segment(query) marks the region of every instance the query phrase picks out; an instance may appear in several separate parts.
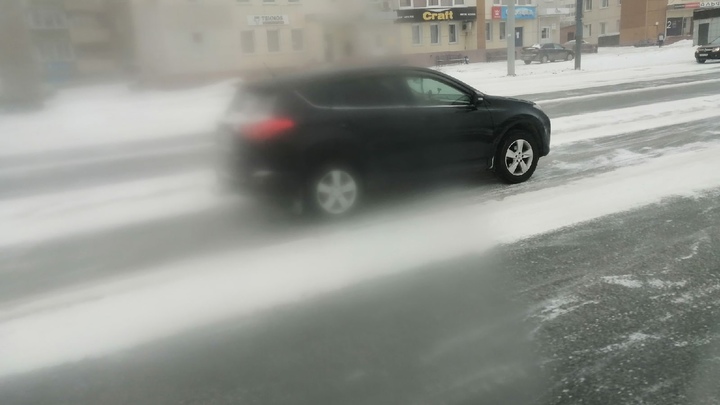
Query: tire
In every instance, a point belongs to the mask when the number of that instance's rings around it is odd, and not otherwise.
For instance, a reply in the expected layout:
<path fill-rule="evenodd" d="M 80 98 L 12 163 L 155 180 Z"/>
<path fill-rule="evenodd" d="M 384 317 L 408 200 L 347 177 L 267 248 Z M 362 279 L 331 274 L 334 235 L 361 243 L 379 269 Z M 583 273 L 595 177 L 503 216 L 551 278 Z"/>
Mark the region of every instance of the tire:
<path fill-rule="evenodd" d="M 507 183 L 514 184 L 523 182 L 529 179 L 533 174 L 536 168 L 540 153 L 537 143 L 533 135 L 526 131 L 522 130 L 511 130 L 501 141 L 495 155 L 495 171 L 499 178 Z M 517 151 L 518 146 L 522 149 Z"/>
<path fill-rule="evenodd" d="M 531 64 L 533 62 L 530 60 L 524 60 L 524 63 L 527 65 Z"/>
<path fill-rule="evenodd" d="M 546 63 L 550 60 L 549 59 L 547 55 L 543 55 L 541 59 L 541 63 Z"/>
<path fill-rule="evenodd" d="M 566 57 L 566 61 L 572 61 L 574 59 L 574 55 L 572 53 L 568 53 Z"/>
<path fill-rule="evenodd" d="M 706 59 L 696 59 L 697 63 L 702 64 L 704 64 L 706 61 Z"/>
<path fill-rule="evenodd" d="M 311 213 L 326 217 L 344 217 L 356 211 L 360 205 L 362 194 L 362 181 L 358 172 L 348 165 L 340 163 L 324 164 L 314 170 L 307 183 L 305 193 L 305 204 Z"/>

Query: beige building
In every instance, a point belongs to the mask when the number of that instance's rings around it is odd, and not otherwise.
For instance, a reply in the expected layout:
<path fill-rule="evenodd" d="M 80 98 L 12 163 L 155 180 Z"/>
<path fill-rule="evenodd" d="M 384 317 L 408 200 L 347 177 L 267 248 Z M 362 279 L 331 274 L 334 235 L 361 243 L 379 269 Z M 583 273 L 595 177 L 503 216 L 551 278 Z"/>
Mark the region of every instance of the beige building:
<path fill-rule="evenodd" d="M 129 33 L 129 13 L 124 0 L 62 0 L 63 8 L 67 19 L 68 35 L 73 48 L 75 70 L 80 76 L 103 76 L 117 74 L 123 72 L 126 67 L 126 62 L 130 56 L 127 52 L 130 46 Z"/>
<path fill-rule="evenodd" d="M 483 8 L 478 11 L 477 0 L 399 0 L 395 6 L 397 21 L 394 25 L 400 54 L 403 60 L 409 63 L 428 66 L 462 60 L 466 57 L 471 61 L 483 61 L 485 57 L 484 52 L 485 38 L 483 28 L 478 26 L 477 21 L 483 21 Z"/>
<path fill-rule="evenodd" d="M 251 74 L 267 74 L 271 71 L 287 71 L 298 67 L 366 60 L 370 57 L 389 57 L 398 53 L 399 44 L 394 23 L 394 15 L 388 4 L 372 0 L 131 0 L 136 50 L 135 57 L 140 75 L 151 80 L 222 76 L 240 73 Z"/>
<path fill-rule="evenodd" d="M 588 42 L 594 44 L 599 44 L 599 37 L 610 35 L 619 35 L 620 31 L 621 9 L 621 0 L 585 0 L 583 12 L 583 39 Z"/>

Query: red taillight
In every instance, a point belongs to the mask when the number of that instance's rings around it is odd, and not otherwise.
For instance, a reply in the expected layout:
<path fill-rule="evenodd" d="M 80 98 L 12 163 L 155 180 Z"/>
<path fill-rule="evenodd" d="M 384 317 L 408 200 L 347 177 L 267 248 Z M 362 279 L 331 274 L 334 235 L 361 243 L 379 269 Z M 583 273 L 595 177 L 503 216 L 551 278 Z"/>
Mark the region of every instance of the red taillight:
<path fill-rule="evenodd" d="M 272 118 L 244 125 L 241 128 L 241 133 L 247 138 L 255 140 L 260 140 L 271 139 L 295 127 L 295 123 L 293 120 L 286 118 Z"/>

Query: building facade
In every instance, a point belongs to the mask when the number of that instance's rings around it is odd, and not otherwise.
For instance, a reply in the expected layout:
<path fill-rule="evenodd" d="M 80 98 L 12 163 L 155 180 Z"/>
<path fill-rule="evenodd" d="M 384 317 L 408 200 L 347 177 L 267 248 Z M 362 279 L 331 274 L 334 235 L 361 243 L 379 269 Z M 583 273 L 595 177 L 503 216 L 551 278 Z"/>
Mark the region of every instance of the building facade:
<path fill-rule="evenodd" d="M 552 34 L 551 25 L 547 25 L 548 31 L 540 33 L 541 28 L 538 22 L 538 7 L 534 0 L 516 0 L 514 43 L 516 48 L 527 46 L 542 42 L 552 42 L 553 39 L 557 39 L 559 35 L 557 26 L 554 34 Z M 488 59 L 492 60 L 505 58 L 507 46 L 507 7 L 504 0 L 486 0 L 484 6 L 486 13 L 485 28 L 487 40 L 486 45 Z"/>
<path fill-rule="evenodd" d="M 439 61 L 451 60 L 455 56 L 466 56 L 472 61 L 485 61 L 484 53 L 486 41 L 482 27 L 478 27 L 477 21 L 482 21 L 484 17 L 483 9 L 478 12 L 477 0 L 399 0 L 395 12 L 397 17 L 395 26 L 397 39 L 400 45 L 399 50 L 403 60 L 409 63 L 428 66 L 435 65 Z"/>
<path fill-rule="evenodd" d="M 585 0 L 583 11 L 583 38 L 588 42 L 595 44 L 600 43 L 600 38 L 604 36 L 617 35 L 620 33 L 622 0 Z"/>
<path fill-rule="evenodd" d="M 315 66 L 330 63 L 344 63 L 397 54 L 400 45 L 395 35 L 394 16 L 388 3 L 369 0 L 153 0 L 130 0 L 136 48 L 136 62 L 140 75 L 150 80 L 160 79 L 164 77 L 223 76 L 240 72 L 251 74 L 273 71 L 285 71 L 304 66 Z"/>
<path fill-rule="evenodd" d="M 622 5 L 621 12 L 620 41 L 620 45 L 633 45 L 645 42 L 650 43 L 656 42 L 658 35 L 665 32 L 666 14 L 668 4 L 668 0 L 653 0 L 639 1 L 625 0 Z"/>
<path fill-rule="evenodd" d="M 694 45 L 706 45 L 711 42 L 720 37 L 720 7 L 713 8 L 709 8 L 699 10 L 695 10 L 693 14 L 694 26 L 697 27 L 693 36 L 693 41 Z"/>

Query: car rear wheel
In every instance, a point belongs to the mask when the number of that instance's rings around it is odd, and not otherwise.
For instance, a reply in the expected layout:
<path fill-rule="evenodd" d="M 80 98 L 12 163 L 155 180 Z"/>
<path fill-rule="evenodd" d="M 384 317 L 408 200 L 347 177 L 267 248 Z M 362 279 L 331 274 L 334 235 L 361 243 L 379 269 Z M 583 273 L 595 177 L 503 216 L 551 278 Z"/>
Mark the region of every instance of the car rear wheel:
<path fill-rule="evenodd" d="M 546 63 L 550 60 L 549 59 L 547 55 L 543 55 L 541 59 L 541 63 Z"/>
<path fill-rule="evenodd" d="M 315 172 L 308 183 L 307 190 L 307 202 L 312 211 L 323 216 L 344 216 L 356 210 L 359 205 L 361 193 L 361 184 L 360 177 L 349 166 L 338 164 L 331 164 L 323 166 Z"/>
<path fill-rule="evenodd" d="M 702 64 L 706 62 L 706 60 L 704 59 L 696 59 L 697 63 L 698 63 Z"/>
<path fill-rule="evenodd" d="M 496 174 L 504 181 L 512 184 L 524 182 L 531 177 L 536 168 L 539 157 L 539 151 L 535 141 L 532 135 L 526 131 L 522 130 L 513 130 L 501 141 L 495 157 L 495 166 Z"/>
<path fill-rule="evenodd" d="M 524 63 L 527 65 L 531 64 L 533 62 L 530 60 L 524 60 Z"/>
<path fill-rule="evenodd" d="M 574 59 L 574 55 L 572 53 L 568 53 L 565 60 L 570 61 Z"/>

